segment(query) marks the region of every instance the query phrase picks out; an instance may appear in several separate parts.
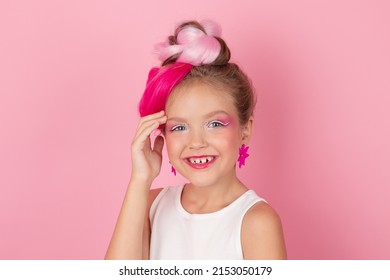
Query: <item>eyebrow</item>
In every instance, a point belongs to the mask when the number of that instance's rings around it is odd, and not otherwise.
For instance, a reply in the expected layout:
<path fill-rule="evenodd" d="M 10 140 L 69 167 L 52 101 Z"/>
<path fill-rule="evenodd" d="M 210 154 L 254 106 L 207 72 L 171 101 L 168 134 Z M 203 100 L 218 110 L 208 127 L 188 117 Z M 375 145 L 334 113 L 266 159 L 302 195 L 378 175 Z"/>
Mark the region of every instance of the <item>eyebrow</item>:
<path fill-rule="evenodd" d="M 205 115 L 204 114 L 204 118 L 209 118 L 219 114 L 229 115 L 226 111 L 220 110 L 216 111 L 214 111 L 209 113 Z M 173 118 L 169 118 L 168 117 L 167 122 L 169 121 L 184 122 L 187 120 L 185 118 L 175 117 L 171 117 Z"/>

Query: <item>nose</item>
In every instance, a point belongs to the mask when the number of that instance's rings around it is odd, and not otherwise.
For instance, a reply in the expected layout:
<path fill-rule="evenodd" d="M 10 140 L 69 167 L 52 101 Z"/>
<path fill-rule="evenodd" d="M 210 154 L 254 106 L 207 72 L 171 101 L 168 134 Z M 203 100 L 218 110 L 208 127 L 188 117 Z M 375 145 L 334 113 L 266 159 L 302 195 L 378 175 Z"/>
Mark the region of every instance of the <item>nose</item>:
<path fill-rule="evenodd" d="M 201 130 L 192 130 L 190 134 L 189 144 L 189 148 L 192 149 L 199 149 L 203 148 L 207 146 L 207 142 L 205 138 L 204 132 Z"/>

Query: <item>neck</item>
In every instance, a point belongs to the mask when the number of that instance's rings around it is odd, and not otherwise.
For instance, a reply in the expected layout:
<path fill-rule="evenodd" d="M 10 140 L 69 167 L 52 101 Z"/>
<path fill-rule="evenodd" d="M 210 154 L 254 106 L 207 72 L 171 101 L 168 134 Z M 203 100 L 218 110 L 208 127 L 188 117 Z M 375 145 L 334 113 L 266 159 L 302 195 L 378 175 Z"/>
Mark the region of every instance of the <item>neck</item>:
<path fill-rule="evenodd" d="M 234 171 L 231 176 L 224 176 L 224 179 L 219 181 L 215 184 L 207 186 L 197 186 L 191 183 L 185 185 L 182 195 L 182 204 L 185 209 L 191 213 L 204 213 L 211 212 L 219 210 L 228 205 L 244 193 L 247 189 L 244 185 L 236 176 Z"/>

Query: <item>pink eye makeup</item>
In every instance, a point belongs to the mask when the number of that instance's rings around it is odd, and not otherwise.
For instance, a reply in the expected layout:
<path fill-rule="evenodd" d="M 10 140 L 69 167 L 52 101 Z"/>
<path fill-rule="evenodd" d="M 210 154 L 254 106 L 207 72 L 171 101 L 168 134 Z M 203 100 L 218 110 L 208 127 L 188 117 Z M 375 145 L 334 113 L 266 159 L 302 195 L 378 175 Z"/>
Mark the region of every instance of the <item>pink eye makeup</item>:
<path fill-rule="evenodd" d="M 211 128 L 218 127 L 224 127 L 229 125 L 235 123 L 235 121 L 232 117 L 225 113 L 218 113 L 213 115 L 212 115 L 208 122 L 207 123 L 207 127 Z"/>
<path fill-rule="evenodd" d="M 183 131 L 187 129 L 187 126 L 184 124 L 171 124 L 166 126 L 166 130 L 171 132 L 176 131 Z"/>
<path fill-rule="evenodd" d="M 230 122 L 226 120 L 227 121 L 216 120 L 212 120 L 214 121 L 211 121 L 207 123 L 207 127 L 212 128 L 219 127 L 223 127 L 229 125 Z"/>
<path fill-rule="evenodd" d="M 199 128 L 203 126 L 204 129 L 216 129 L 226 127 L 236 123 L 236 119 L 228 114 L 224 113 L 216 112 L 218 113 L 207 114 L 209 115 L 205 116 L 203 124 L 196 121 L 186 120 L 180 117 L 173 117 L 167 120 L 165 130 L 167 132 L 173 132 L 188 131 L 192 129 L 190 128 L 195 128 L 199 125 Z"/>

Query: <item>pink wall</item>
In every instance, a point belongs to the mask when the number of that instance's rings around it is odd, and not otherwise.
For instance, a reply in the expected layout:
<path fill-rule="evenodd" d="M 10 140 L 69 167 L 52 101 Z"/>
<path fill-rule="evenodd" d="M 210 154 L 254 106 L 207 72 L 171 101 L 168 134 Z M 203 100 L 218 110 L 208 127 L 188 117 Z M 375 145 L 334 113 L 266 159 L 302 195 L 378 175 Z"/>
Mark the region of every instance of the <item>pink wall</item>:
<path fill-rule="evenodd" d="M 0 2 L 0 111 L 1 127 L 0 150 L 0 259 L 99 259 L 103 257 L 113 229 L 130 174 L 130 144 L 137 121 L 136 105 L 142 93 L 148 69 L 158 63 L 151 53 L 153 44 L 162 40 L 180 20 L 211 18 L 221 23 L 225 38 L 233 53 L 233 60 L 239 63 L 252 78 L 259 94 L 255 130 L 248 163 L 240 173 L 244 181 L 272 204 L 282 217 L 290 259 L 390 259 L 390 204 L 388 200 L 390 196 L 390 109 L 390 51 L 390 6 L 387 1 L 208 1 L 146 1 L 66 1 L 34 1 L 18 0 Z M 166 161 L 161 177 L 156 181 L 157 186 L 181 182 L 179 178 L 173 179 Z"/>

